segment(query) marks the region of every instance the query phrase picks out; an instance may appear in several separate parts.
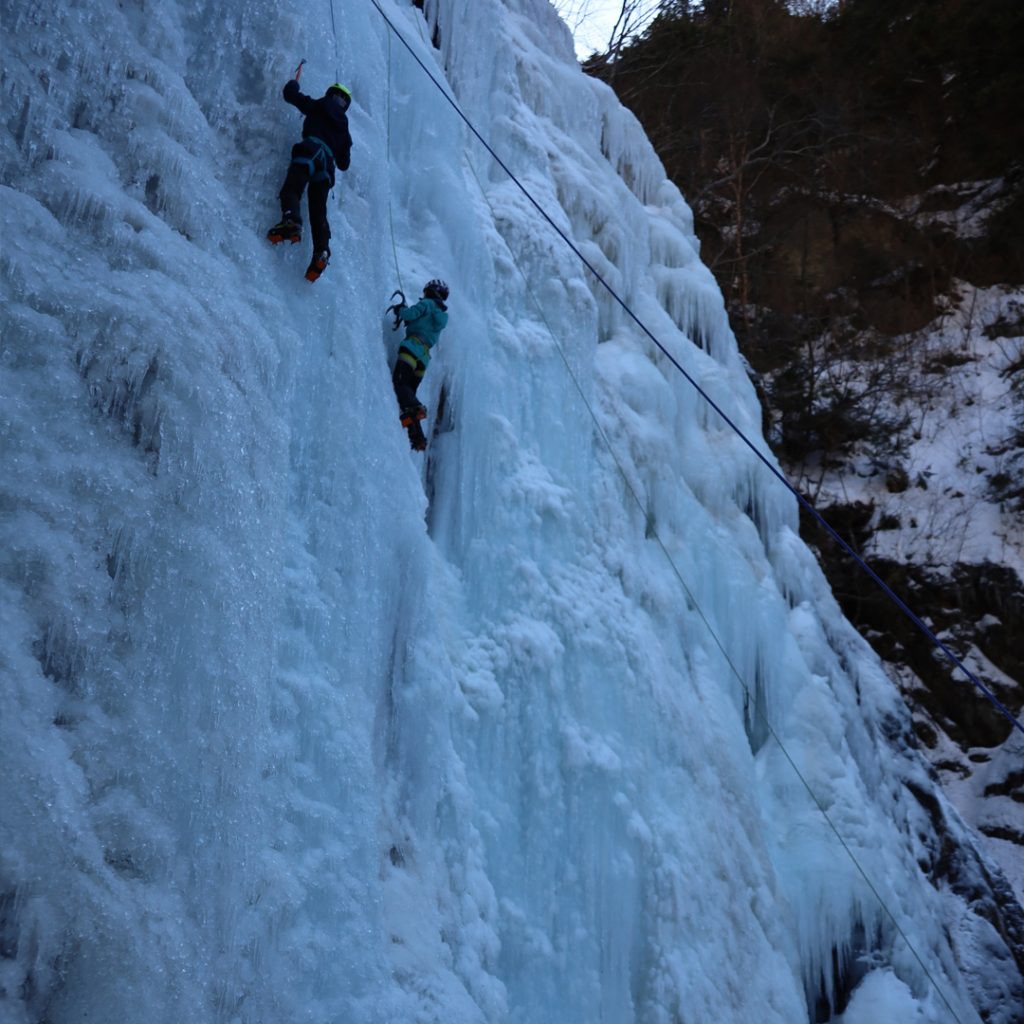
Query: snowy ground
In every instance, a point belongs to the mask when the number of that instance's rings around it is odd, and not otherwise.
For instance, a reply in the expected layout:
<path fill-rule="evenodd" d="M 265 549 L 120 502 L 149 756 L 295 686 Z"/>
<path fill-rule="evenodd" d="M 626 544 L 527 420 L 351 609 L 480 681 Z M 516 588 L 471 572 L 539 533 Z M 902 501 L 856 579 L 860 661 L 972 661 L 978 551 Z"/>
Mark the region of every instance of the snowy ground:
<path fill-rule="evenodd" d="M 748 450 L 642 336 L 471 137 L 369 2 L 133 5 L 5 2 L 0 157 L 3 246 L 0 714 L 0 999 L 12 1022 L 512 1022 L 833 1021 L 1012 1022 L 1022 980 L 988 911 L 993 900 L 974 847 L 909 745 L 909 716 L 870 649 L 843 618 L 797 528 L 795 507 Z M 690 216 L 632 117 L 575 65 L 570 36 L 545 0 L 445 0 L 416 7 L 382 0 L 382 9 L 543 205 L 684 366 L 756 442 L 760 414 L 711 276 L 699 261 Z M 314 287 L 302 280 L 308 243 L 281 252 L 263 240 L 299 118 L 278 96 L 301 56 L 309 92 L 340 78 L 352 87 L 353 162 L 331 198 L 333 264 Z M 443 387 L 447 414 L 426 461 L 411 453 L 396 418 L 383 307 L 396 283 L 410 294 L 433 275 L 451 283 L 451 320 L 422 391 L 435 427 Z M 959 853 L 952 877 L 936 866 L 949 842 Z"/>
<path fill-rule="evenodd" d="M 1022 456 L 1015 434 L 1021 423 L 1020 390 L 1014 388 L 1011 373 L 1024 355 L 1024 338 L 1006 335 L 1005 326 L 1019 324 L 1024 311 L 1024 297 L 1019 290 L 1000 286 L 982 289 L 961 282 L 955 287 L 956 302 L 927 330 L 895 343 L 907 385 L 881 404 L 876 414 L 887 421 L 904 423 L 891 463 L 856 453 L 847 465 L 821 476 L 818 502 L 824 506 L 858 502 L 872 506 L 871 535 L 864 552 L 869 561 L 882 560 L 925 567 L 933 578 L 951 580 L 958 567 L 988 563 L 1012 570 L 1024 580 L 1024 514 L 1000 497 L 996 481 L 1018 479 Z M 985 795 L 986 789 L 1009 777 L 1024 753 L 1019 732 L 1014 730 L 1005 744 L 995 750 L 979 747 L 964 752 L 949 741 L 931 718 L 920 712 L 940 743 L 929 755 L 957 809 L 978 829 L 1024 834 L 1024 806 L 1008 792 Z M 1024 853 L 1020 844 L 989 834 L 983 840 L 984 847 L 1011 879 L 1019 900 L 1024 898 Z M 1013 691 L 1019 685 L 994 666 L 976 646 L 962 652 L 967 666 L 983 679 Z M 908 693 L 918 692 L 922 684 L 908 670 L 899 674 Z M 904 475 L 898 490 L 891 486 L 894 468 Z M 844 371 L 855 377 L 858 365 L 852 359 Z"/>
<path fill-rule="evenodd" d="M 926 333 L 908 342 L 904 358 L 908 380 L 925 380 L 923 389 L 911 389 L 882 414 L 894 419 L 905 417 L 909 425 L 901 437 L 901 461 L 910 485 L 899 493 L 891 493 L 878 466 L 865 462 L 859 467 L 861 475 L 825 478 L 824 500 L 868 501 L 876 507 L 876 524 L 887 524 L 874 531 L 869 554 L 889 559 L 952 568 L 957 562 L 991 562 L 1011 568 L 1024 578 L 1024 518 L 993 499 L 991 478 L 1015 471 L 1013 462 L 1020 450 L 1011 440 L 1021 410 L 1007 373 L 1024 354 L 1024 338 L 988 337 L 985 330 L 1001 322 L 1017 322 L 1024 313 L 1024 294 L 1001 286 L 980 290 L 963 283 L 957 290 L 961 300 Z"/>

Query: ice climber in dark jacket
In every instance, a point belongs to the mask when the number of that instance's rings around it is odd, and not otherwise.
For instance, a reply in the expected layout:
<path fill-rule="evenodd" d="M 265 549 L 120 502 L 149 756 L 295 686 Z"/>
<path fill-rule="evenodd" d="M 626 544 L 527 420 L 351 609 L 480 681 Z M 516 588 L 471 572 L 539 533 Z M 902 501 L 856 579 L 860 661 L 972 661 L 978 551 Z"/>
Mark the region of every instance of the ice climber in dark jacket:
<path fill-rule="evenodd" d="M 438 343 L 441 332 L 448 323 L 448 315 L 445 303 L 449 295 L 448 287 L 443 280 L 433 279 L 424 286 L 422 299 L 411 307 L 401 306 L 396 307 L 397 320 L 405 323 L 406 334 L 400 346 L 393 373 L 393 386 L 399 403 L 402 426 L 406 427 L 412 448 L 424 451 L 427 443 L 419 422 L 426 417 L 426 410 L 418 401 L 416 393 L 430 359 L 430 351 Z"/>
<path fill-rule="evenodd" d="M 313 98 L 301 93 L 297 79 L 290 79 L 284 87 L 283 94 L 285 100 L 300 110 L 305 116 L 302 131 L 302 141 L 292 147 L 290 164 L 280 194 L 282 218 L 266 235 L 274 245 L 284 241 L 299 242 L 301 238 L 301 195 L 308 184 L 308 206 L 313 245 L 313 256 L 305 275 L 307 281 L 316 281 L 328 265 L 330 254 L 329 241 L 331 234 L 327 218 L 327 197 L 334 184 L 336 168 L 345 171 L 350 167 L 351 140 L 346 112 L 351 102 L 351 91 L 339 83 L 331 84 L 322 98 Z"/>

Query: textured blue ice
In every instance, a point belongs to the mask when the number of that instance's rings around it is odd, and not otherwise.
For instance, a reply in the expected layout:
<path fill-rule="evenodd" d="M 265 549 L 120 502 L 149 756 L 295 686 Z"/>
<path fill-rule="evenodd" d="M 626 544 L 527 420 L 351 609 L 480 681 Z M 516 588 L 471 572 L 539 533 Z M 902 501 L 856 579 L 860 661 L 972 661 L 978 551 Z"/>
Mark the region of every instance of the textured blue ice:
<path fill-rule="evenodd" d="M 985 867 L 912 746 L 907 713 L 869 648 L 844 620 L 797 528 L 794 502 L 633 325 L 475 141 L 367 0 L 225 4 L 163 0 L 4 0 L 0 201 L 3 210 L 0 453 L 0 1013 L 5 1021 L 278 1024 L 339 1021 L 550 1024 L 794 1024 L 851 1001 L 846 1021 L 1012 1021 L 1021 981 L 1001 936 L 976 903 L 991 896 Z M 760 445 L 760 412 L 682 198 L 669 183 L 635 119 L 575 65 L 570 36 L 545 0 L 428 0 L 425 8 L 381 0 L 384 11 L 544 207 L 691 374 Z M 299 118 L 279 90 L 304 56 L 303 87 L 315 94 L 338 77 L 352 88 L 353 159 L 331 196 L 333 263 L 316 285 L 302 280 L 309 245 L 272 249 L 264 239 Z M 451 283 L 451 322 L 421 391 L 438 431 L 426 460 L 408 450 L 389 383 L 393 339 L 382 310 L 399 284 L 412 296 L 434 275 Z"/>

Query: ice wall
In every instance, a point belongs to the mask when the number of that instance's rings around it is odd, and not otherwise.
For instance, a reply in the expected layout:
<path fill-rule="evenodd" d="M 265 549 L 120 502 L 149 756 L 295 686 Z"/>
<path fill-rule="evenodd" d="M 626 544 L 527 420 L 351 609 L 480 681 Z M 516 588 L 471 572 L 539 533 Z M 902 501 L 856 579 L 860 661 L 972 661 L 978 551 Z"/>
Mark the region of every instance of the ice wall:
<path fill-rule="evenodd" d="M 835 1020 L 855 984 L 846 1024 L 878 1019 L 877 1006 L 899 1009 L 899 1020 L 1010 1022 L 1021 989 L 998 887 L 911 750 L 906 715 L 867 647 L 844 622 L 796 528 L 793 504 L 576 260 L 469 134 L 368 0 L 239 4 L 3 2 L 2 240 L 0 647 L 0 1008 L 10 1021 L 332 1021 L 697 1022 Z M 760 415 L 681 197 L 667 182 L 636 122 L 574 64 L 570 37 L 545 0 L 427 0 L 423 8 L 381 0 L 383 10 L 554 219 L 713 398 L 755 439 Z M 340 79 L 352 87 L 353 162 L 331 198 L 333 265 L 314 287 L 301 280 L 308 249 L 272 250 L 263 239 L 299 119 L 279 90 L 302 56 L 308 92 Z M 409 452 L 390 393 L 386 297 L 439 274 L 452 284 L 451 323 L 422 390 L 438 429 L 427 461 Z"/>

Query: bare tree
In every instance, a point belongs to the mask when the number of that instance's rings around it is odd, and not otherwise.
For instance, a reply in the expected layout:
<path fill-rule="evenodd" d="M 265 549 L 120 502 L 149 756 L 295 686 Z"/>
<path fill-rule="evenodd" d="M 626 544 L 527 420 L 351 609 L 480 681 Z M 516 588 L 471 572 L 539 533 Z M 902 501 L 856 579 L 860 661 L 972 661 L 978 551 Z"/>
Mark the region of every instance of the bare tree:
<path fill-rule="evenodd" d="M 618 0 L 618 10 L 607 37 L 601 44 L 603 53 L 613 60 L 629 40 L 642 32 L 653 19 L 663 5 L 663 0 Z M 552 0 L 556 10 L 576 36 L 585 27 L 595 25 L 603 19 L 607 21 L 616 6 L 604 0 Z"/>
<path fill-rule="evenodd" d="M 607 51 L 610 57 L 614 59 L 628 40 L 640 34 L 654 18 L 663 5 L 662 0 L 622 0 L 618 16 L 610 34 Z"/>
<path fill-rule="evenodd" d="M 561 18 L 568 26 L 574 35 L 593 17 L 594 0 L 552 0 L 553 5 Z"/>

